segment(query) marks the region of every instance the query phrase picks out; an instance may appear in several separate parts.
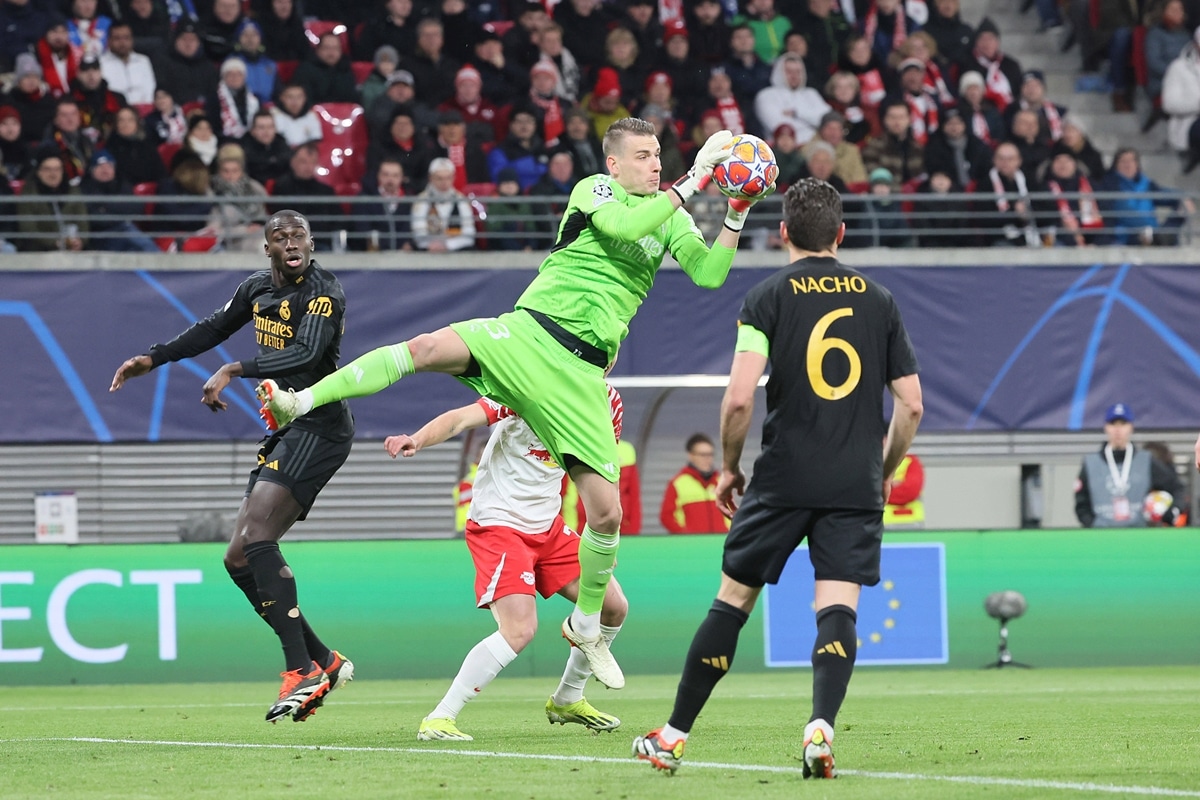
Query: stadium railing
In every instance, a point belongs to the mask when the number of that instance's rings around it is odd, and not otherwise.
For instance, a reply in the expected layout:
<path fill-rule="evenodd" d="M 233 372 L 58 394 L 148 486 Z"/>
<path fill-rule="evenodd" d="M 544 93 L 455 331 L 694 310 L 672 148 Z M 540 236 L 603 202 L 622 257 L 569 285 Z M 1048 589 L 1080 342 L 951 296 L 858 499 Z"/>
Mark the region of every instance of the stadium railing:
<path fill-rule="evenodd" d="M 895 194 L 885 196 L 851 194 L 843 195 L 848 247 L 987 247 L 1004 240 L 1003 226 L 1012 219 L 998 209 L 992 194 L 968 193 L 951 195 Z M 1103 225 L 1084 231 L 1089 242 L 1104 246 L 1118 237 L 1133 245 L 1175 246 L 1192 244 L 1195 221 L 1179 207 L 1188 195 L 1176 192 L 1120 193 L 1095 192 L 1089 195 L 1099 203 Z M 522 196 L 513 198 L 469 195 L 476 227 L 476 249 L 499 250 L 546 249 L 553 243 L 566 196 Z M 131 221 L 165 250 L 205 252 L 223 249 L 227 241 L 243 232 L 226 228 L 221 214 L 170 215 L 162 207 L 164 203 L 197 203 L 195 195 L 105 197 L 139 206 L 140 213 L 115 216 L 87 215 L 89 228 L 98 223 Z M 370 228 L 387 226 L 388 219 L 373 217 L 362 209 L 380 198 L 366 196 L 308 197 L 272 196 L 262 199 L 271 208 L 299 207 L 315 202 L 336 204 L 338 213 L 308 215 L 322 251 L 379 249 Z M 25 202 L 87 202 L 87 196 L 67 195 L 27 197 L 0 195 L 0 236 L 21 251 L 28 249 L 23 243 L 43 234 L 28 234 L 19 230 L 20 218 L 63 227 L 84 222 L 56 210 L 46 215 L 22 212 Z M 1065 244 L 1057 207 L 1058 200 L 1078 200 L 1079 194 L 1031 193 L 1027 198 L 1035 211 L 1010 241 L 1033 249 Z M 777 226 L 783 199 L 777 194 L 762 201 L 750 217 L 743 238 L 744 245 L 755 249 L 778 249 Z M 718 231 L 725 212 L 725 197 L 708 195 L 693 199 L 687 207 L 703 232 Z M 1112 204 L 1130 200 L 1154 203 L 1154 226 L 1119 227 Z M 119 232 L 89 229 L 85 250 L 106 249 L 97 243 L 125 235 Z M 410 196 L 397 200 L 409 208 L 421 198 Z M 219 207 L 222 198 L 205 198 L 201 200 Z M 248 198 L 236 198 L 229 202 L 246 202 Z"/>

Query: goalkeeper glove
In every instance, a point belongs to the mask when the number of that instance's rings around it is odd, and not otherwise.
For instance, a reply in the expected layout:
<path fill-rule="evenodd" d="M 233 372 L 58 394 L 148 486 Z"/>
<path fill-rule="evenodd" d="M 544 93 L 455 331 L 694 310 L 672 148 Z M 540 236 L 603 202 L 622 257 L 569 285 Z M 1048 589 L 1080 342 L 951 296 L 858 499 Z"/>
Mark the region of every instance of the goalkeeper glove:
<path fill-rule="evenodd" d="M 777 189 L 773 183 L 768 189 L 756 197 L 748 199 L 734 198 L 729 199 L 727 212 L 724 222 L 724 226 L 735 233 L 741 233 L 750 208 L 757 202 L 773 193 Z"/>
<path fill-rule="evenodd" d="M 733 135 L 729 130 L 721 130 L 711 135 L 697 153 L 693 165 L 686 174 L 674 183 L 672 188 L 684 203 L 705 187 L 711 178 L 712 170 L 728 157 Z"/>

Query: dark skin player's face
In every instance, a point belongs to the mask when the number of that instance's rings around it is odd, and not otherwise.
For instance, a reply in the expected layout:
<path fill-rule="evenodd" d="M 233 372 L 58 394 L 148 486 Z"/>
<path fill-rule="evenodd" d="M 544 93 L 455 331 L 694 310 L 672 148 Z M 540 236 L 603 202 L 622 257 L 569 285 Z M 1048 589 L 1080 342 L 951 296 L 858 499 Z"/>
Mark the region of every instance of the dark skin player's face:
<path fill-rule="evenodd" d="M 293 282 L 308 269 L 311 259 L 314 245 L 309 228 L 304 220 L 294 217 L 285 217 L 274 219 L 268 223 L 264 250 L 270 260 L 274 283 L 280 285 Z"/>

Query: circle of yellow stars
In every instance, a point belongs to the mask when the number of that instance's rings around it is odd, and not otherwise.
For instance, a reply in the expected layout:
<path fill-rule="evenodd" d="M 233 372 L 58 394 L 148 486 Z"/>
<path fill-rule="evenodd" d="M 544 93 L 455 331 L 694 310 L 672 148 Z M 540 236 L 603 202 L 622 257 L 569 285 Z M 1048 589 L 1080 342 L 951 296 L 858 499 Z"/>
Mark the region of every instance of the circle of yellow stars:
<path fill-rule="evenodd" d="M 898 611 L 901 607 L 901 602 L 898 598 L 893 596 L 888 599 L 887 604 L 888 608 L 893 612 Z M 883 633 L 876 631 L 872 631 L 868 636 L 868 640 L 873 644 L 878 644 L 882 642 L 883 638 Z M 883 626 L 885 630 L 893 630 L 896 626 L 896 621 L 894 616 L 888 616 L 883 621 Z M 884 580 L 881 585 L 885 592 L 893 592 L 895 588 L 895 583 L 891 580 Z M 857 645 L 860 649 L 865 643 L 861 637 L 857 639 Z M 812 606 L 815 613 L 815 601 Z"/>

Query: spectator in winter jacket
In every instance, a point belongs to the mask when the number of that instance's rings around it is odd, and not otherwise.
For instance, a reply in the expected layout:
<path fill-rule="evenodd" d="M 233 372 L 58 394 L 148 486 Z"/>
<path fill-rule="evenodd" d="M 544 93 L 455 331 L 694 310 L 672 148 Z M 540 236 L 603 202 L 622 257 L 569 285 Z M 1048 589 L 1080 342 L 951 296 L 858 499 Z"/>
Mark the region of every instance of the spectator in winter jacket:
<path fill-rule="evenodd" d="M 262 43 L 262 30 L 258 23 L 250 19 L 244 19 L 238 29 L 237 45 L 233 53 L 245 63 L 247 71 L 246 84 L 261 104 L 271 103 L 275 93 L 278 71 L 277 63 L 265 54 L 265 48 Z"/>
<path fill-rule="evenodd" d="M 159 87 L 167 90 L 178 104 L 187 107 L 194 103 L 208 104 L 214 102 L 219 78 L 218 71 L 202 50 L 198 26 L 190 21 L 184 20 L 176 28 L 173 43 L 169 51 L 154 65 Z"/>
<path fill-rule="evenodd" d="M 294 0 L 269 0 L 255 16 L 262 28 L 264 48 L 267 56 L 275 61 L 300 61 L 307 57 L 312 48 L 307 39 L 301 12 Z M 368 25 L 363 34 L 371 29 Z"/>
<path fill-rule="evenodd" d="M 341 36 L 331 33 L 325 33 L 320 37 L 320 41 L 311 57 L 298 66 L 292 82 L 304 87 L 310 102 L 314 104 L 336 102 L 357 103 L 360 98 L 349 61 L 343 53 Z"/>
<path fill-rule="evenodd" d="M 211 12 L 204 21 L 201 33 L 203 47 L 208 58 L 216 63 L 220 63 L 233 54 L 238 41 L 238 33 L 244 19 L 240 0 L 213 0 Z"/>
<path fill-rule="evenodd" d="M 279 178 L 288 171 L 292 151 L 285 138 L 277 132 L 274 117 L 270 111 L 260 109 L 255 115 L 249 132 L 241 141 L 246 162 L 245 167 L 247 174 L 253 179 L 264 185 Z"/>
<path fill-rule="evenodd" d="M 474 215 L 471 204 L 467 197 L 453 187 L 455 168 L 449 159 L 439 158 L 431 161 L 428 172 L 428 185 L 418 196 L 412 207 L 412 228 L 414 245 L 419 249 L 430 252 L 451 252 L 473 248 L 475 240 L 476 230 Z"/>
<path fill-rule="evenodd" d="M 904 184 L 925 174 L 924 150 L 911 135 L 909 106 L 901 99 L 897 98 L 882 104 L 881 111 L 884 130 L 880 136 L 869 139 L 862 153 L 864 165 L 869 172 L 880 167 L 888 169 L 899 183 Z"/>
<path fill-rule="evenodd" d="M 299 84 L 293 83 L 285 87 L 280 94 L 279 103 L 271 109 L 278 132 L 282 135 L 292 148 L 303 144 L 321 139 L 323 134 L 319 119 L 311 107 L 305 87 Z"/>
<path fill-rule="evenodd" d="M 973 71 L 980 73 L 984 81 L 984 96 L 1003 112 L 1020 91 L 1022 71 L 1019 63 L 1002 52 L 999 28 L 989 19 L 985 17 L 976 30 L 971 52 L 960 65 L 960 74 Z"/>
<path fill-rule="evenodd" d="M 83 179 L 80 188 L 87 201 L 89 216 L 89 249 L 122 252 L 160 252 L 158 246 L 131 221 L 142 213 L 143 205 L 130 197 L 133 193 L 132 185 L 118 177 L 114 157 L 106 150 L 99 150 L 93 155 L 87 177 Z"/>
<path fill-rule="evenodd" d="M 659 518 L 664 528 L 671 534 L 698 533 L 726 533 L 729 529 L 729 520 L 717 509 L 716 490 L 719 474 L 715 467 L 715 447 L 711 438 L 702 433 L 695 433 L 687 441 L 688 463 L 667 485 L 662 499 Z"/>
<path fill-rule="evenodd" d="M 54 148 L 42 148 L 35 158 L 36 165 L 22 187 L 21 200 L 17 205 L 18 227 L 22 237 L 15 242 L 20 251 L 81 251 L 84 247 L 88 232 L 87 208 L 77 187 L 69 185 L 65 175 L 63 158 Z M 67 194 L 67 200 L 52 199 Z"/>
<path fill-rule="evenodd" d="M 1182 0 L 1169 0 L 1162 7 L 1160 21 L 1147 31 L 1144 44 L 1147 76 L 1146 91 L 1152 101 L 1157 101 L 1163 89 L 1163 79 L 1170 63 L 1180 56 L 1185 48 L 1191 44 L 1192 36 L 1185 24 L 1185 13 Z"/>
<path fill-rule="evenodd" d="M 545 152 L 541 138 L 537 135 L 537 121 L 532 112 L 525 109 L 517 109 L 511 114 L 509 125 L 509 136 L 488 153 L 488 165 L 492 181 L 497 183 L 499 172 L 507 166 L 516 170 L 522 192 L 538 180 L 545 171 L 548 158 Z"/>
<path fill-rule="evenodd" d="M 835 162 L 834 173 L 848 185 L 866 183 L 868 178 L 859 149 L 845 140 L 846 120 L 841 114 L 835 111 L 829 111 L 822 117 L 815 137 L 810 141 L 809 145 L 822 141 L 833 147 L 835 154 Z M 808 157 L 808 145 L 804 149 L 804 156 Z"/>
<path fill-rule="evenodd" d="M 1187 161 L 1184 172 L 1189 173 L 1200 161 L 1200 27 L 1194 39 L 1170 65 L 1164 75 L 1162 87 L 1162 109 L 1168 116 L 1168 142 L 1172 148 L 1181 153 L 1187 153 Z"/>
<path fill-rule="evenodd" d="M 35 0 L 0 0 L 0 51 L 0 74 L 12 71 L 19 55 L 29 52 L 37 43 L 47 28 L 48 18 L 40 3 Z"/>
<path fill-rule="evenodd" d="M 825 114 L 831 110 L 817 89 L 807 87 L 807 72 L 802 58 L 793 54 L 786 54 L 776 62 L 771 75 L 771 86 L 758 92 L 754 100 L 757 119 L 763 130 L 772 132 L 780 125 L 785 123 L 792 126 L 799 142 L 806 143 L 815 136 Z"/>
<path fill-rule="evenodd" d="M 22 137 L 28 145 L 34 145 L 40 142 L 55 113 L 55 100 L 49 93 L 42 79 L 43 72 L 35 56 L 30 53 L 24 53 L 17 57 L 17 67 L 15 71 L 15 82 L 3 100 L 4 104 L 12 106 L 19 113 L 22 123 Z"/>
<path fill-rule="evenodd" d="M 133 107 L 126 106 L 118 110 L 115 119 L 115 128 L 106 143 L 106 148 L 116 160 L 116 170 L 117 178 L 134 186 L 143 183 L 157 182 L 165 176 L 166 170 L 157 150 L 157 143 L 145 134 L 141 118 Z"/>
<path fill-rule="evenodd" d="M 121 21 L 113 24 L 109 31 L 108 48 L 99 58 L 103 78 L 110 90 L 123 95 L 129 104 L 152 104 L 157 82 L 150 59 L 146 56 L 134 51 L 134 39 L 132 29 L 127 22 Z"/>

